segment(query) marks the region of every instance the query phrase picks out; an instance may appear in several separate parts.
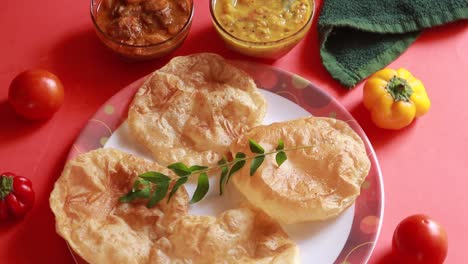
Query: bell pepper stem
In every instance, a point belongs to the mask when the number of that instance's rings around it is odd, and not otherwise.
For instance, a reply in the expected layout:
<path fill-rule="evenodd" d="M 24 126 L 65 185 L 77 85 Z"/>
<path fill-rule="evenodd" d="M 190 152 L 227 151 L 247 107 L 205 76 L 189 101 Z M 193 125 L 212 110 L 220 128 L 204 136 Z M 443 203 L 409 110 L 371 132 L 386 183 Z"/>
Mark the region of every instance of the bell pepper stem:
<path fill-rule="evenodd" d="M 1 176 L 0 179 L 0 200 L 4 199 L 7 195 L 11 193 L 13 186 L 13 178 L 11 177 L 5 176 Z"/>
<path fill-rule="evenodd" d="M 386 87 L 387 90 L 390 94 L 393 97 L 394 101 L 402 101 L 409 102 L 410 100 L 411 95 L 413 94 L 413 90 L 410 85 L 409 85 L 405 79 L 395 76 L 391 78 Z"/>

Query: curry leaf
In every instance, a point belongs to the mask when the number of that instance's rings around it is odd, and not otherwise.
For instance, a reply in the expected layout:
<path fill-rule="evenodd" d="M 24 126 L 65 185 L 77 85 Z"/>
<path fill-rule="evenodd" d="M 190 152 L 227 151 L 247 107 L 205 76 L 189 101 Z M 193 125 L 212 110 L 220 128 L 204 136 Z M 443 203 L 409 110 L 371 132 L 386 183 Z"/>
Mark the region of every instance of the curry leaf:
<path fill-rule="evenodd" d="M 120 197 L 119 201 L 123 203 L 128 203 L 133 201 L 139 198 L 141 199 L 145 199 L 149 198 L 150 194 L 150 187 L 146 187 L 140 190 L 131 191 L 125 195 L 121 197 Z"/>
<path fill-rule="evenodd" d="M 151 196 L 147 206 L 149 209 L 162 200 L 163 200 L 166 195 L 167 194 L 169 185 L 169 181 L 163 181 L 159 183 L 158 183 L 156 187 L 156 188 Z"/>
<path fill-rule="evenodd" d="M 251 139 L 249 139 L 249 146 L 252 153 L 261 154 L 263 154 L 265 152 L 263 148 L 264 147 L 261 147 L 258 143 Z"/>
<path fill-rule="evenodd" d="M 276 150 L 281 151 L 279 150 L 284 150 L 284 142 L 281 138 L 278 142 L 278 146 L 277 146 Z"/>
<path fill-rule="evenodd" d="M 191 169 L 187 167 L 184 163 L 180 162 L 176 163 L 175 163 L 168 166 L 167 168 L 171 169 L 175 174 L 181 177 L 184 176 L 190 175 L 191 173 Z"/>
<path fill-rule="evenodd" d="M 189 168 L 189 169 L 191 173 L 192 173 L 203 170 L 207 169 L 209 167 L 205 166 L 194 165 Z"/>
<path fill-rule="evenodd" d="M 261 165 L 263 162 L 265 158 L 265 156 L 264 155 L 260 155 L 258 156 L 257 156 L 252 160 L 250 170 L 250 176 L 252 176 Z"/>
<path fill-rule="evenodd" d="M 139 179 L 135 180 L 135 181 L 133 185 L 132 190 L 134 192 L 140 189 L 142 185 L 145 186 L 149 186 L 150 184 L 151 183 L 143 179 Z"/>
<path fill-rule="evenodd" d="M 180 186 L 184 184 L 188 181 L 188 177 L 182 177 L 178 179 L 174 185 L 169 195 L 167 202 L 169 202 L 174 194 L 176 193 Z"/>
<path fill-rule="evenodd" d="M 238 152 L 235 157 L 235 161 L 234 165 L 230 168 L 226 182 L 227 184 L 229 181 L 231 176 L 238 171 L 244 166 L 246 162 L 245 160 L 246 156 L 244 153 L 240 152 Z"/>
<path fill-rule="evenodd" d="M 147 173 L 140 174 L 139 177 L 149 182 L 156 184 L 164 183 L 167 182 L 167 184 L 170 180 L 170 177 L 161 173 L 157 172 L 145 172 Z"/>
<path fill-rule="evenodd" d="M 246 154 L 245 154 L 241 152 L 237 152 L 235 156 L 235 160 L 239 160 L 244 159 L 246 158 Z"/>
<path fill-rule="evenodd" d="M 206 173 L 201 173 L 198 178 L 197 188 L 196 189 L 193 195 L 191 201 L 190 199 L 190 204 L 196 203 L 197 202 L 201 200 L 205 196 L 209 189 L 209 182 L 208 177 Z"/>
<path fill-rule="evenodd" d="M 128 203 L 132 202 L 135 198 L 134 199 L 133 194 L 136 192 L 130 192 L 125 195 L 124 195 L 119 198 L 119 202 L 124 203 Z"/>
<path fill-rule="evenodd" d="M 279 168 L 287 159 L 286 153 L 283 151 L 279 151 L 276 155 L 275 160 L 276 158 L 276 162 Z"/>
<path fill-rule="evenodd" d="M 150 190 L 152 189 L 148 186 L 140 190 L 135 194 L 136 198 L 143 198 L 141 199 L 149 198 L 150 194 Z"/>
<path fill-rule="evenodd" d="M 227 162 L 225 158 L 222 158 L 218 163 L 218 165 L 221 165 L 221 171 L 219 187 L 219 194 L 222 195 L 224 191 L 224 187 L 226 183 L 227 179 L 227 176 L 229 171 L 229 167 L 226 165 L 225 165 Z"/>

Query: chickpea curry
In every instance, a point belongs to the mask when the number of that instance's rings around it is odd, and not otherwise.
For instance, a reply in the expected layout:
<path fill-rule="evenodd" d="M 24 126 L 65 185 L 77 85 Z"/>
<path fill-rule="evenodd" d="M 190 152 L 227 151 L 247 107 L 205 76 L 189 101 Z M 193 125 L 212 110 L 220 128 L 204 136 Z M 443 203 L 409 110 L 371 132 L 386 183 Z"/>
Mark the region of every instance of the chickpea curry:
<path fill-rule="evenodd" d="M 192 4 L 190 0 L 103 0 L 99 8 L 97 14 L 97 24 L 108 36 L 118 42 L 130 45 L 136 45 L 141 46 L 154 44 L 162 42 L 177 34 L 184 26 L 187 22 L 191 14 Z"/>
<path fill-rule="evenodd" d="M 292 1 L 278 0 L 216 0 L 215 11 L 216 18 L 224 29 L 232 35 L 241 40 L 253 42 L 266 42 L 280 40 L 292 35 L 300 30 L 306 25 L 312 14 L 312 8 L 310 0 L 296 0 Z"/>

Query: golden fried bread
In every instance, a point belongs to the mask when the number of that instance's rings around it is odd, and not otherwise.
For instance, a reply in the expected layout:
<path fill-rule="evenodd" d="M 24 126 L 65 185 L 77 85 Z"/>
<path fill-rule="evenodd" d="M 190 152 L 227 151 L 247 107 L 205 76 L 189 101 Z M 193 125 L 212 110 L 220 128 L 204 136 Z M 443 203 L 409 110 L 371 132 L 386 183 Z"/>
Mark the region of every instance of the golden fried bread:
<path fill-rule="evenodd" d="M 56 220 L 56 230 L 69 244 L 73 250 L 89 263 L 133 263 L 137 264 L 153 263 L 157 264 L 188 263 L 196 264 L 221 263 L 250 263 L 267 264 L 298 263 L 298 248 L 276 222 L 264 213 L 246 206 L 226 211 L 217 217 L 209 216 L 196 216 L 188 214 L 188 196 L 184 187 L 180 187 L 169 203 L 165 199 L 149 210 L 144 202 L 120 203 L 119 198 L 131 189 L 137 175 L 147 171 L 157 171 L 173 177 L 172 172 L 150 161 L 113 149 L 98 149 L 78 156 L 67 163 L 61 177 L 57 180 L 50 197 L 50 204 Z"/>
<path fill-rule="evenodd" d="M 239 137 L 231 146 L 232 153 L 243 152 L 249 156 L 253 156 L 249 149 L 248 139 L 252 139 L 264 147 L 266 152 L 274 151 L 280 139 L 284 141 L 285 148 L 291 148 L 310 145 L 310 148 L 295 150 L 286 152 L 288 158 L 282 166 L 277 166 L 274 155 L 268 155 L 263 163 L 253 176 L 249 176 L 249 162 L 238 173 L 233 175 L 232 181 L 237 188 L 251 203 L 282 223 L 294 223 L 317 220 L 321 220 L 336 216 L 351 205 L 359 194 L 361 185 L 370 170 L 370 161 L 368 157 L 362 140 L 347 123 L 332 118 L 312 117 L 305 118 L 256 127 Z"/>
<path fill-rule="evenodd" d="M 183 162 L 189 165 L 213 165 L 221 159 L 222 155 L 228 153 L 230 143 L 241 134 L 252 127 L 261 123 L 266 112 L 266 101 L 259 92 L 252 78 L 217 55 L 204 53 L 183 57 L 177 57 L 173 59 L 165 66 L 152 74 L 136 93 L 128 111 L 128 122 L 132 135 L 143 145 L 151 151 L 155 159 L 162 164 L 166 165 L 176 162 Z"/>
<path fill-rule="evenodd" d="M 172 176 L 170 171 L 150 161 L 113 149 L 98 149 L 78 156 L 67 163 L 61 176 L 56 182 L 50 197 L 50 205 L 56 220 L 56 230 L 69 244 L 71 248 L 89 263 L 148 263 L 150 254 L 154 244 L 158 239 L 167 235 L 167 226 L 188 213 L 188 196 L 183 186 L 174 196 L 169 203 L 164 200 L 151 209 L 146 208 L 145 203 L 120 203 L 119 198 L 131 189 L 133 182 L 137 175 L 146 171 L 158 171 Z"/>
<path fill-rule="evenodd" d="M 196 216 L 192 215 L 186 216 L 173 223 L 169 229 L 169 235 L 158 240 L 155 245 L 152 257 L 152 263 L 163 263 L 222 264 L 254 263 L 259 264 L 292 264 L 299 263 L 299 256 L 297 247 L 276 222 L 262 212 L 244 206 L 237 209 L 232 209 L 224 212 L 217 217 L 209 216 Z"/>

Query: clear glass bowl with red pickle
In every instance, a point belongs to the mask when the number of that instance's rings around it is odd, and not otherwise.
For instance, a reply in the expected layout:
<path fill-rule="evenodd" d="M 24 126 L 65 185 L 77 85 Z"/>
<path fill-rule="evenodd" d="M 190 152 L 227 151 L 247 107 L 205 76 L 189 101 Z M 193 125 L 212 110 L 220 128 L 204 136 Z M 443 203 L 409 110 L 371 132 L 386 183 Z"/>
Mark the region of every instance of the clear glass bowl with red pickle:
<path fill-rule="evenodd" d="M 126 58 L 133 60 L 146 60 L 161 57 L 173 51 L 181 45 L 189 33 L 193 15 L 193 0 L 91 0 L 91 17 L 97 34 L 101 41 L 109 48 L 118 54 Z"/>

